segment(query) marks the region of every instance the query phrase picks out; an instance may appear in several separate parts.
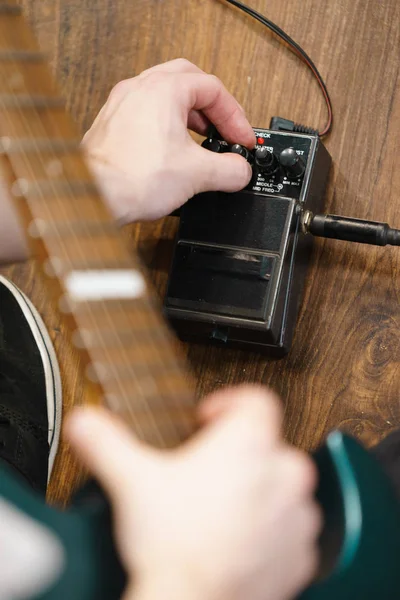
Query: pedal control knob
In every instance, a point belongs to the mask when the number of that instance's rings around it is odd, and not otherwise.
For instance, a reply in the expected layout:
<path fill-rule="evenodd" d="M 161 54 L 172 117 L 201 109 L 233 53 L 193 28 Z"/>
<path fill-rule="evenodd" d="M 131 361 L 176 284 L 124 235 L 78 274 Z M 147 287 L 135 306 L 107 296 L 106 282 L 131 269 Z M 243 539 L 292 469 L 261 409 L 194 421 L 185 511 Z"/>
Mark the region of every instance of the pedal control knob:
<path fill-rule="evenodd" d="M 256 149 L 255 154 L 255 164 L 260 172 L 267 172 L 272 173 L 276 169 L 277 163 L 275 155 L 271 152 L 265 147 L 261 147 Z"/>
<path fill-rule="evenodd" d="M 231 152 L 234 153 L 238 154 L 245 158 L 247 161 L 251 162 L 251 154 L 249 150 L 245 147 L 239 144 L 233 144 L 230 149 Z"/>
<path fill-rule="evenodd" d="M 289 176 L 293 178 L 300 178 L 304 173 L 306 168 L 306 164 L 298 154 L 294 148 L 290 147 L 285 149 L 280 153 L 279 157 L 279 161 L 282 166 L 286 171 Z"/>
<path fill-rule="evenodd" d="M 204 148 L 213 152 L 219 153 L 221 150 L 221 143 L 218 139 L 212 138 L 208 138 L 203 141 L 202 146 Z"/>

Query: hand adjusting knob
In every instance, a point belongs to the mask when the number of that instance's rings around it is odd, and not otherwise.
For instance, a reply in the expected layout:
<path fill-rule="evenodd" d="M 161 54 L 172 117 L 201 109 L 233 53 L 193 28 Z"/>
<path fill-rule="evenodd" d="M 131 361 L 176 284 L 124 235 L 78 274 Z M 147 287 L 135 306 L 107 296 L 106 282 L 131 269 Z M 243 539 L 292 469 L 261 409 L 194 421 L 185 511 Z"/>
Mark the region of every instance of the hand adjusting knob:
<path fill-rule="evenodd" d="M 221 151 L 221 143 L 218 139 L 212 138 L 208 138 L 203 141 L 202 146 L 204 148 L 209 150 L 213 152 L 217 152 L 217 153 Z"/>
<path fill-rule="evenodd" d="M 304 173 L 306 168 L 306 164 L 302 159 L 296 152 L 294 148 L 290 147 L 285 149 L 281 152 L 279 156 L 279 160 L 280 164 L 284 167 L 289 177 L 300 178 Z"/>
<path fill-rule="evenodd" d="M 231 146 L 230 150 L 233 154 L 234 153 L 238 154 L 245 158 L 248 162 L 251 162 L 252 158 L 252 156 L 249 150 L 245 147 L 239 144 L 235 144 Z"/>
<path fill-rule="evenodd" d="M 255 163 L 259 171 L 263 173 L 270 173 L 274 172 L 277 166 L 276 156 L 265 147 L 261 148 L 257 148 L 255 152 Z"/>

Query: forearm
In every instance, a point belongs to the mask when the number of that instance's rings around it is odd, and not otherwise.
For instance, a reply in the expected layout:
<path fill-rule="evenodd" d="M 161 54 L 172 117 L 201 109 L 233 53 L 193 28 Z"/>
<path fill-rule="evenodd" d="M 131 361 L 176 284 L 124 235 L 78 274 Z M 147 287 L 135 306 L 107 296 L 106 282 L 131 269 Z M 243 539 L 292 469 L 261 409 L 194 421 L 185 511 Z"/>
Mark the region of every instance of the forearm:
<path fill-rule="evenodd" d="M 14 262 L 25 260 L 29 257 L 29 250 L 24 231 L 21 225 L 15 209 L 3 182 L 0 181 L 0 264 L 4 264 Z"/>

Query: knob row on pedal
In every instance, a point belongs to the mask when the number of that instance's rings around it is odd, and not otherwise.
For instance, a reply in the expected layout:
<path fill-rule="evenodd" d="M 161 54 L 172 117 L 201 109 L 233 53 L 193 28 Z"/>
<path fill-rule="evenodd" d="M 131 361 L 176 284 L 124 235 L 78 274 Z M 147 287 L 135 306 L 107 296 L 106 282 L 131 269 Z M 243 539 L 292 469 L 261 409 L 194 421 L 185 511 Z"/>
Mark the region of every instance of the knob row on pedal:
<path fill-rule="evenodd" d="M 230 152 L 238 154 L 247 160 L 253 167 L 257 171 L 264 174 L 273 174 L 281 165 L 289 177 L 294 178 L 299 178 L 303 176 L 306 168 L 306 164 L 298 154 L 294 148 L 290 147 L 285 149 L 277 156 L 265 147 L 259 147 L 252 151 L 239 144 L 227 145 L 223 145 L 219 140 L 213 139 L 206 139 L 201 146 L 213 152 Z"/>

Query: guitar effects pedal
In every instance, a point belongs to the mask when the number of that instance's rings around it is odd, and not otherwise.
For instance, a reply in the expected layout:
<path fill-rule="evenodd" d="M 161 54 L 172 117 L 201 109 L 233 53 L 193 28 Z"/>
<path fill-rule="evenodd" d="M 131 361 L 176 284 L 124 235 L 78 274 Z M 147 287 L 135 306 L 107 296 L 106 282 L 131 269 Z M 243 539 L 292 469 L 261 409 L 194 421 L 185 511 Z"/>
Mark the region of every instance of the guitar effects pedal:
<path fill-rule="evenodd" d="M 286 354 L 290 349 L 303 289 L 313 241 L 313 237 L 305 232 L 302 225 L 305 212 L 315 213 L 321 211 L 331 163 L 331 158 L 318 136 L 291 132 L 255 129 L 257 144 L 252 152 L 237 144 L 231 145 L 217 138 L 206 139 L 203 146 L 214 152 L 236 152 L 245 157 L 253 167 L 253 178 L 246 188 L 236 193 L 213 192 L 196 195 L 181 209 L 179 226 L 164 306 L 165 314 L 181 339 L 190 341 L 211 342 L 258 351 L 268 351 L 278 356 Z"/>

